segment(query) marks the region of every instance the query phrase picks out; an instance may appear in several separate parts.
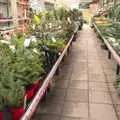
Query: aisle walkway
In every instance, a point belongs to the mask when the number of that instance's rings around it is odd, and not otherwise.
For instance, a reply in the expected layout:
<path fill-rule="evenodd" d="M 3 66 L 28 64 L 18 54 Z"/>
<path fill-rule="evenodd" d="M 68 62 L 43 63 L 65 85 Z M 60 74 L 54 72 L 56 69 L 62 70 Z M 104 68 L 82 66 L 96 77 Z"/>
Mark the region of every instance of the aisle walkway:
<path fill-rule="evenodd" d="M 106 52 L 103 50 L 101 50 L 100 45 L 95 35 L 91 29 L 87 26 L 85 25 L 82 31 L 79 32 L 77 41 L 74 43 L 69 55 L 65 60 L 63 68 L 60 70 L 62 71 L 58 79 L 57 80 L 56 86 L 51 95 L 47 101 L 39 105 L 33 120 L 118 120 L 118 115 L 116 111 L 120 111 L 119 106 L 120 108 L 120 102 L 118 98 L 114 92 L 115 92 L 114 88 L 113 87 L 113 81 L 115 78 L 115 68 L 114 63 L 107 59 Z M 115 99 L 116 105 L 113 105 Z M 114 99 L 111 98 L 113 97 Z"/>

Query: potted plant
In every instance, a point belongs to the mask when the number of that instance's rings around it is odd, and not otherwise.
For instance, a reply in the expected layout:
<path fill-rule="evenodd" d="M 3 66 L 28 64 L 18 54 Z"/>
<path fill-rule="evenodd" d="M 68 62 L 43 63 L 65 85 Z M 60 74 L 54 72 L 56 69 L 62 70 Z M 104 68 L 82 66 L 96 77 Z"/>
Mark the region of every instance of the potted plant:
<path fill-rule="evenodd" d="M 24 105 L 24 87 L 22 85 L 21 81 L 16 81 L 14 74 L 15 74 L 14 71 L 11 71 L 9 65 L 11 62 L 11 61 L 10 57 L 6 56 L 2 57 L 0 57 L 0 68 L 1 66 L 0 73 L 0 84 L 1 82 L 0 87 L 0 120 L 4 119 L 5 120 L 18 120 L 24 112 L 23 103 Z"/>
<path fill-rule="evenodd" d="M 32 45 L 28 47 L 30 48 L 24 48 L 23 44 L 24 42 L 24 37 L 16 38 L 15 36 L 13 39 L 13 36 L 9 44 L 4 44 L 0 47 L 3 48 L 4 45 L 4 47 L 6 48 L 2 49 L 2 54 L 4 53 L 4 55 L 8 56 L 10 59 L 9 67 L 11 71 L 15 71 L 14 74 L 15 80 L 17 81 L 21 81 L 22 84 L 25 88 L 25 93 L 27 96 L 27 100 L 30 101 L 33 97 L 38 87 L 40 87 L 40 80 L 43 73 L 44 72 L 43 67 L 43 63 L 41 53 L 36 50 L 38 49 L 33 47 L 35 47 L 34 44 L 30 44 Z M 10 49 L 11 47 L 8 46 L 14 46 L 14 50 Z"/>
<path fill-rule="evenodd" d="M 13 58 L 13 63 L 11 67 L 15 70 L 15 74 L 16 80 L 21 80 L 22 83 L 25 87 L 27 98 L 29 102 L 33 97 L 37 88 L 39 87 L 40 83 L 40 78 L 44 71 L 43 68 L 43 64 L 42 60 L 39 55 L 33 52 L 33 50 L 28 49 L 24 48 L 22 49 L 16 50 L 15 56 Z"/>

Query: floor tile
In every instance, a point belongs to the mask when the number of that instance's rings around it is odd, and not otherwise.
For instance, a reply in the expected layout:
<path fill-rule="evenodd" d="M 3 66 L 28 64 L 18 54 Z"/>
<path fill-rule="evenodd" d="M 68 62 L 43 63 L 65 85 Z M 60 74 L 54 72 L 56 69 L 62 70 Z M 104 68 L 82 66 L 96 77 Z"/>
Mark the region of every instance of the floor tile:
<path fill-rule="evenodd" d="M 89 96 L 90 98 L 89 97 L 90 101 L 90 102 L 95 103 L 101 103 L 108 104 L 112 104 L 112 101 L 110 96 L 109 93 L 105 92 L 90 92 Z"/>
<path fill-rule="evenodd" d="M 90 112 L 91 120 L 93 119 L 94 120 L 117 120 L 117 118 L 114 110 L 112 105 L 102 104 L 90 104 Z"/>
<path fill-rule="evenodd" d="M 114 104 L 119 104 L 120 106 L 120 97 L 117 93 L 116 90 L 115 92 L 111 92 L 111 94 L 113 101 Z"/>
<path fill-rule="evenodd" d="M 49 96 L 47 100 L 48 103 L 59 103 L 64 102 L 65 95 L 66 89 L 54 89 L 54 91 L 53 89 L 51 93 L 49 93 Z"/>
<path fill-rule="evenodd" d="M 88 102 L 88 91 L 86 90 L 70 89 L 66 91 L 68 92 L 67 93 L 65 99 L 67 101 L 80 102 Z"/>
<path fill-rule="evenodd" d="M 104 82 L 89 82 L 89 89 L 90 91 L 103 92 L 107 92 L 108 90 L 107 84 Z"/>
<path fill-rule="evenodd" d="M 116 75 L 106 75 L 107 81 L 108 82 L 115 82 L 116 80 Z"/>
<path fill-rule="evenodd" d="M 71 79 L 72 80 L 88 80 L 88 75 L 86 74 L 72 74 Z"/>
<path fill-rule="evenodd" d="M 56 104 L 50 103 L 46 103 L 44 104 L 40 104 L 40 108 L 39 106 L 36 112 L 36 114 L 50 114 L 57 115 L 61 115 L 62 110 L 63 106 L 63 104 L 54 103 Z"/>
<path fill-rule="evenodd" d="M 42 114 L 44 115 L 38 115 L 40 114 L 36 115 L 36 117 L 31 120 L 59 120 L 61 118 L 59 116 L 49 115 L 44 114 L 46 115 Z"/>
<path fill-rule="evenodd" d="M 104 69 L 104 73 L 107 75 L 116 74 L 115 71 L 116 70 L 110 69 Z"/>
<path fill-rule="evenodd" d="M 89 74 L 89 81 L 104 82 L 107 81 L 105 80 L 105 76 L 103 75 L 91 74 Z"/>
<path fill-rule="evenodd" d="M 72 117 L 76 118 L 79 117 L 84 118 L 88 118 L 88 104 L 86 103 L 79 103 L 75 102 L 75 103 L 70 102 L 66 102 L 64 106 L 63 112 L 62 116 L 67 117 Z"/>
<path fill-rule="evenodd" d="M 88 120 L 88 118 L 79 118 L 67 117 L 63 117 L 59 120 Z"/>
<path fill-rule="evenodd" d="M 80 80 L 82 81 L 78 80 L 71 80 L 69 86 L 69 88 L 73 88 L 78 89 L 87 90 L 88 88 L 88 81 L 84 81 Z"/>
<path fill-rule="evenodd" d="M 68 86 L 69 80 L 57 80 L 56 83 L 55 87 L 58 88 L 67 88 Z"/>

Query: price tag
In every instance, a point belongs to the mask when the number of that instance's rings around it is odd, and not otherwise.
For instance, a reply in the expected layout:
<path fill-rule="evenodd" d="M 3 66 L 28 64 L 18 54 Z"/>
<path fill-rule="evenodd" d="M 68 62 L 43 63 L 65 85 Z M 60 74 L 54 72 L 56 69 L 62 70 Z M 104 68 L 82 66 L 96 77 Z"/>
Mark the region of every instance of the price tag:
<path fill-rule="evenodd" d="M 52 23 L 49 23 L 49 28 L 52 28 Z"/>
<path fill-rule="evenodd" d="M 52 42 L 54 42 L 55 44 L 56 40 L 53 36 L 52 38 Z"/>
<path fill-rule="evenodd" d="M 35 30 L 35 26 L 36 27 L 34 23 L 32 27 L 33 29 L 34 30 Z"/>
<path fill-rule="evenodd" d="M 69 16 L 67 19 L 70 24 L 71 24 L 71 20 Z"/>
<path fill-rule="evenodd" d="M 32 42 L 36 42 L 37 41 L 36 36 L 31 36 L 31 38 L 30 38 Z"/>
<path fill-rule="evenodd" d="M 29 38 L 27 39 L 25 39 L 24 43 L 24 47 L 29 47 L 31 39 Z"/>
<path fill-rule="evenodd" d="M 39 54 L 39 53 L 35 47 L 33 50 L 34 53 Z"/>
<path fill-rule="evenodd" d="M 113 42 L 116 42 L 116 39 L 111 37 L 109 37 L 109 40 Z"/>
<path fill-rule="evenodd" d="M 59 52 L 58 54 L 60 57 L 61 53 L 61 52 Z"/>
<path fill-rule="evenodd" d="M 13 51 L 11 52 L 15 52 L 15 46 L 14 45 L 10 45 L 9 48 Z"/>
<path fill-rule="evenodd" d="M 63 26 L 59 25 L 59 29 L 63 28 L 61 27 Z"/>

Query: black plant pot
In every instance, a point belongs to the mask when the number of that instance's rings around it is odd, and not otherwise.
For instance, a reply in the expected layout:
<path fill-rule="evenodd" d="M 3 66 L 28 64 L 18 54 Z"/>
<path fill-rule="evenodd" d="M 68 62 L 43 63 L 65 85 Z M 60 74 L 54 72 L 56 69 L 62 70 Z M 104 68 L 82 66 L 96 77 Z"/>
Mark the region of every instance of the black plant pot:
<path fill-rule="evenodd" d="M 80 24 L 78 30 L 82 30 L 82 26 Z"/>
<path fill-rule="evenodd" d="M 75 32 L 74 35 L 73 41 L 76 41 L 77 36 L 77 32 Z"/>
<path fill-rule="evenodd" d="M 1 113 L 0 117 L 0 120 L 13 120 L 12 115 L 12 114 L 9 107 L 7 106 L 4 107 L 0 109 L 0 115 Z"/>
<path fill-rule="evenodd" d="M 108 50 L 107 46 L 105 44 L 101 44 L 101 48 L 105 50 Z"/>

